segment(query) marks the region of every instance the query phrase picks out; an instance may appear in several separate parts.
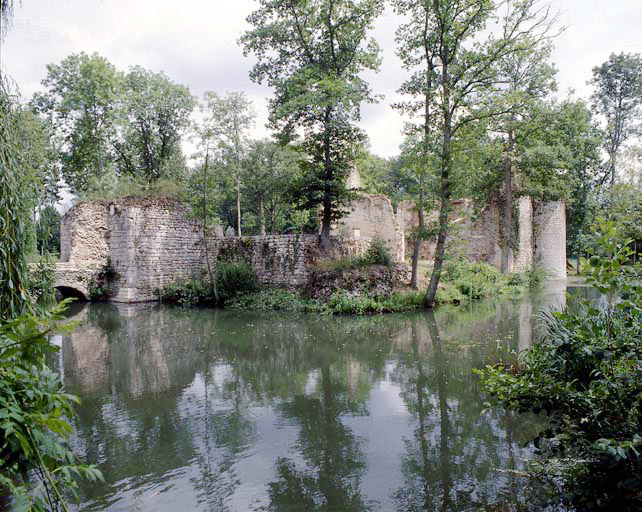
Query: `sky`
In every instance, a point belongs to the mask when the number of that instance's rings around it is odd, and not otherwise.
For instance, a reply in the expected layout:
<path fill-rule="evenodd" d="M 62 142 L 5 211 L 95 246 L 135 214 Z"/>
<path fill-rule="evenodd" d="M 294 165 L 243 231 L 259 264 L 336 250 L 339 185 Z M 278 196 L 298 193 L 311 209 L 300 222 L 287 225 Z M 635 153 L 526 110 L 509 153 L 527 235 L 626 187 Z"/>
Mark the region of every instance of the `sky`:
<path fill-rule="evenodd" d="M 163 71 L 176 82 L 186 85 L 198 96 L 208 89 L 223 94 L 228 91 L 243 91 L 252 99 L 258 114 L 254 137 L 268 136 L 270 132 L 264 127 L 267 117 L 267 98 L 271 96 L 271 89 L 250 82 L 249 72 L 255 60 L 245 57 L 236 41 L 249 27 L 245 19 L 259 4 L 254 0 L 35 0 L 17 0 L 11 29 L 1 47 L 1 65 L 17 84 L 24 99 L 28 99 L 35 91 L 42 89 L 41 82 L 46 74 L 46 64 L 59 62 L 70 54 L 82 51 L 89 53 L 97 52 L 125 72 L 129 66 L 140 65 L 154 71 Z M 558 69 L 559 95 L 565 96 L 571 88 L 579 97 L 589 97 L 591 89 L 587 82 L 591 77 L 592 68 L 606 61 L 611 53 L 642 53 L 642 0 L 549 0 L 553 9 L 559 11 L 559 25 L 567 28 L 556 40 L 552 60 Z M 396 155 L 402 140 L 403 118 L 390 105 L 399 99 L 396 91 L 405 75 L 395 54 L 394 32 L 401 18 L 388 7 L 378 20 L 372 33 L 381 47 L 383 60 L 380 70 L 363 74 L 374 92 L 385 96 L 379 104 L 363 106 L 361 126 L 368 134 L 372 152 L 385 157 Z"/>

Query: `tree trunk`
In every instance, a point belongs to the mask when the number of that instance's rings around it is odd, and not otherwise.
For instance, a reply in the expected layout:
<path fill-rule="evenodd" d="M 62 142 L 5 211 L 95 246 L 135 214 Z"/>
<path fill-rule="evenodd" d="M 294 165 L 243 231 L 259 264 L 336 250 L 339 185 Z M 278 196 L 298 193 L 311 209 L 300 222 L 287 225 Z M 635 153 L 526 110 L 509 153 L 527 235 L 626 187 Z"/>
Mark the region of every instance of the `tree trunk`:
<path fill-rule="evenodd" d="M 265 236 L 266 232 L 264 212 L 264 196 L 263 192 L 258 192 L 258 212 L 259 228 L 259 232 L 260 236 Z"/>
<path fill-rule="evenodd" d="M 240 176 L 237 170 L 236 183 L 236 199 L 237 221 L 237 235 L 240 239 L 242 235 L 241 228 L 241 217 L 240 194 Z"/>
<path fill-rule="evenodd" d="M 419 199 L 418 210 L 419 224 L 414 246 L 412 261 L 412 276 L 410 285 L 412 289 L 416 290 L 418 286 L 418 262 L 420 254 L 421 245 L 423 240 L 425 230 L 424 209 L 424 176 L 420 175 L 420 182 Z"/>
<path fill-rule="evenodd" d="M 330 183 L 334 177 L 333 172 L 332 161 L 330 153 L 330 137 L 328 131 L 332 116 L 331 107 L 326 107 L 324 117 L 324 128 L 325 132 L 324 137 L 324 187 L 323 202 L 322 225 L 320 240 L 320 244 L 322 252 L 327 255 L 331 253 L 331 243 L 330 236 L 333 207 L 330 188 Z"/>
<path fill-rule="evenodd" d="M 451 145 L 452 116 L 450 111 L 449 92 L 446 85 L 448 73 L 447 70 L 447 57 L 442 57 L 444 72 L 443 95 L 444 101 L 442 105 L 443 119 L 444 120 L 441 162 L 440 187 L 440 200 L 439 229 L 432 273 L 426 297 L 426 306 L 431 309 L 434 305 L 434 302 L 440 278 L 445 252 L 446 237 L 447 237 L 451 192 L 450 187 Z"/>
<path fill-rule="evenodd" d="M 331 249 L 330 231 L 331 229 L 332 213 L 331 202 L 329 196 L 325 196 L 323 201 L 322 224 L 322 228 L 320 238 L 320 243 L 322 252 L 326 255 L 330 253 Z"/>
<path fill-rule="evenodd" d="M 207 233 L 208 235 L 207 218 L 207 198 L 206 196 L 207 176 L 209 168 L 209 147 L 206 151 L 204 168 L 203 185 L 203 207 L 202 212 L 203 216 L 202 221 L 202 231 L 206 264 L 207 269 L 210 282 L 210 288 L 214 296 L 216 302 L 218 302 L 218 294 L 215 277 L 211 266 L 209 254 L 208 240 Z"/>
<path fill-rule="evenodd" d="M 508 141 L 503 161 L 504 173 L 504 182 L 505 188 L 504 193 L 505 197 L 504 204 L 503 235 L 503 242 L 501 264 L 501 272 L 506 274 L 511 271 L 513 256 L 513 199 L 512 176 L 512 155 L 514 148 L 514 134 L 512 128 L 508 131 Z"/>

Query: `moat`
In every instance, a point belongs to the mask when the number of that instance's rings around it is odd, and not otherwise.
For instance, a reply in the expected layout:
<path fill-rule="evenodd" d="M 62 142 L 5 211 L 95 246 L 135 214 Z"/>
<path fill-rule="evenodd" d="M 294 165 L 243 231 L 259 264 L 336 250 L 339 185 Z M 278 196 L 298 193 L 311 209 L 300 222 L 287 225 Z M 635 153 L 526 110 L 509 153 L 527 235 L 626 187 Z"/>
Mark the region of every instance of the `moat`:
<path fill-rule="evenodd" d="M 253 314 L 217 310 L 107 304 L 77 305 L 74 318 L 84 321 L 71 335 L 57 336 L 53 341 L 63 346 L 57 362 L 67 390 L 80 396 L 82 403 L 74 420 L 73 448 L 85 461 L 99 465 L 106 482 L 80 484 L 80 510 L 231 511 L 258 510 L 525 510 L 540 492 L 519 474 L 536 450 L 526 441 L 544 424 L 541 418 L 510 415 L 499 408 L 486 408 L 474 369 L 506 359 L 537 341 L 536 314 L 542 308 L 558 308 L 565 302 L 563 288 L 515 300 L 438 308 L 433 314 L 428 312 L 367 317 L 332 317 L 319 315 Z M 570 293 L 585 293 L 587 289 L 575 288 Z"/>

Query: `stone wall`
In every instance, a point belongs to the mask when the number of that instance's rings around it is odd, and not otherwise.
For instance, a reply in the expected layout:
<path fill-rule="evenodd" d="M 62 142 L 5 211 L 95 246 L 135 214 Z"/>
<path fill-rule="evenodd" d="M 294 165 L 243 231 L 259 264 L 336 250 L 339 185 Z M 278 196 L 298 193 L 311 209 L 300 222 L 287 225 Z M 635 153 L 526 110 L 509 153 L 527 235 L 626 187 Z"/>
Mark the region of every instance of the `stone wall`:
<path fill-rule="evenodd" d="M 130 303 L 158 300 L 158 290 L 172 282 L 205 275 L 209 256 L 210 268 L 215 272 L 217 260 L 230 260 L 242 258 L 250 263 L 256 272 L 258 280 L 262 285 L 292 288 L 301 287 L 307 283 L 310 270 L 320 255 L 318 235 L 274 235 L 262 237 L 223 238 L 216 229 L 209 234 L 206 252 L 201 229 L 197 223 L 189 219 L 183 206 L 175 200 L 166 198 L 123 198 L 110 202 L 81 203 L 70 209 L 61 221 L 66 244 L 65 255 L 68 261 L 59 265 L 56 286 L 74 288 L 87 297 L 90 279 L 109 261 L 117 275 L 109 284 L 111 301 Z M 336 252 L 346 256 L 360 255 L 367 247 L 367 238 L 356 243 L 353 239 L 345 240 L 333 239 Z"/>
<path fill-rule="evenodd" d="M 215 269 L 216 261 L 242 259 L 250 263 L 256 273 L 259 283 L 266 286 L 293 288 L 302 286 L 306 284 L 309 276 L 309 267 L 314 264 L 319 255 L 319 238 L 315 235 L 270 235 L 268 236 L 256 236 L 237 238 L 213 238 L 208 241 L 209 254 L 211 267 Z"/>
<path fill-rule="evenodd" d="M 518 198 L 517 247 L 517 252 L 514 256 L 512 268 L 513 272 L 523 272 L 528 270 L 533 266 L 534 252 L 533 215 L 533 201 L 531 197 L 526 196 L 522 196 Z"/>
<path fill-rule="evenodd" d="M 517 210 L 515 222 L 516 244 L 513 261 L 509 262 L 509 269 L 514 272 L 522 272 L 530 269 L 536 261 L 546 270 L 552 279 L 566 279 L 566 231 L 565 204 L 560 201 L 540 201 L 527 196 L 517 198 Z M 460 254 L 474 261 L 483 261 L 500 268 L 501 264 L 502 218 L 500 201 L 496 198 L 490 200 L 483 208 L 477 209 L 471 200 L 456 200 L 452 202 L 452 211 L 450 215 L 450 227 L 447 243 L 447 251 L 452 255 Z M 418 225 L 418 217 L 411 204 L 403 202 L 398 209 L 397 217 L 399 224 L 407 235 Z M 424 241 L 421 254 L 422 258 L 433 259 L 436 245 L 435 239 Z M 426 222 L 434 221 L 438 212 L 433 211 L 426 213 Z M 408 256 L 412 255 L 413 241 L 408 239 L 406 250 Z"/>
<path fill-rule="evenodd" d="M 346 240 L 351 239 L 356 241 L 363 240 L 369 241 L 376 237 L 383 239 L 392 257 L 398 262 L 403 262 L 405 258 L 404 245 L 405 247 L 403 232 L 398 225 L 395 213 L 389 198 L 381 194 L 363 194 L 352 203 L 348 212 L 336 225 L 331 232 L 332 236 Z M 355 248 L 360 247 L 357 242 Z"/>
<path fill-rule="evenodd" d="M 98 202 L 85 202 L 77 204 L 64 215 L 61 221 L 61 247 L 60 262 L 100 268 L 106 263 L 109 251 L 109 236 L 108 211 L 106 202 L 96 201 Z"/>
<path fill-rule="evenodd" d="M 566 280 L 566 215 L 565 206 L 562 201 L 554 201 L 546 202 L 535 200 L 533 214 L 534 254 L 535 259 L 547 272 L 550 279 Z"/>
<path fill-rule="evenodd" d="M 197 275 L 202 268 L 203 254 L 201 241 L 202 237 L 198 224 L 188 219 L 184 209 L 181 204 L 172 199 L 162 198 L 151 198 L 141 199 L 125 198 L 110 203 L 108 207 L 109 229 L 109 253 L 113 269 L 120 275 L 114 284 L 112 300 L 122 302 L 137 302 L 155 300 L 157 290 L 174 281 L 191 277 Z"/>
<path fill-rule="evenodd" d="M 243 258 L 253 266 L 261 285 L 297 288 L 306 285 L 320 253 L 318 235 L 276 235 L 261 237 L 223 238 L 214 230 L 210 233 L 206 252 L 201 230 L 196 222 L 189 219 L 183 206 L 175 200 L 164 198 L 123 198 L 112 202 L 82 203 L 71 208 L 63 218 L 61 227 L 62 257 L 56 276 L 56 287 L 76 289 L 86 296 L 91 279 L 109 260 L 117 275 L 111 284 L 111 300 L 119 302 L 140 302 L 157 300 L 157 291 L 173 281 L 204 275 L 208 255 L 211 269 L 215 271 L 216 261 Z M 564 280 L 566 264 L 565 251 L 566 241 L 564 204 L 560 202 L 542 202 L 520 197 L 518 217 L 518 247 L 513 270 L 527 270 L 535 260 L 540 262 L 552 278 Z M 345 257 L 363 254 L 374 236 L 382 237 L 397 262 L 403 261 L 405 254 L 403 231 L 414 218 L 411 213 L 394 213 L 387 196 L 369 195 L 358 200 L 342 223 L 337 227 L 333 241 L 336 255 Z M 499 202 L 493 201 L 478 211 L 470 200 L 453 202 L 448 248 L 449 254 L 461 254 L 475 261 L 485 261 L 499 267 L 501 261 L 500 232 L 501 217 Z M 427 241 L 425 251 L 434 254 L 434 241 Z"/>

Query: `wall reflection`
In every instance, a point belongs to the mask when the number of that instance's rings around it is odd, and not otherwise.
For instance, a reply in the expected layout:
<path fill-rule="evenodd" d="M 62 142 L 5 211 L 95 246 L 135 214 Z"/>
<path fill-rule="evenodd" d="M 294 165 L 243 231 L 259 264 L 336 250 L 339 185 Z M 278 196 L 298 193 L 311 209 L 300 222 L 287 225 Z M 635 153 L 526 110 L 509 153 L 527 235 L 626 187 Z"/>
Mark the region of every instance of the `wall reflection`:
<path fill-rule="evenodd" d="M 238 314 L 232 312 L 145 306 L 90 305 L 75 316 L 84 322 L 63 340 L 64 385 L 83 399 L 75 424 L 75 447 L 89 463 L 97 463 L 107 477 L 104 483 L 82 484 L 83 510 L 118 510 L 136 506 L 157 510 L 263 510 L 390 510 L 461 510 L 471 506 L 487 506 L 520 501 L 518 479 L 495 469 L 517 468 L 533 451 L 520 445 L 541 425 L 494 410 L 485 411 L 474 369 L 500 360 L 509 351 L 523 350 L 532 344 L 534 314 L 561 298 L 557 293 L 522 300 L 474 304 L 427 313 L 356 318 L 315 316 Z M 386 452 L 389 468 L 370 464 L 377 449 L 371 442 L 382 428 L 376 421 L 395 413 L 404 419 L 384 435 L 403 440 L 403 449 Z M 390 487 L 373 484 L 383 475 Z M 389 404 L 373 397 L 385 397 Z"/>

